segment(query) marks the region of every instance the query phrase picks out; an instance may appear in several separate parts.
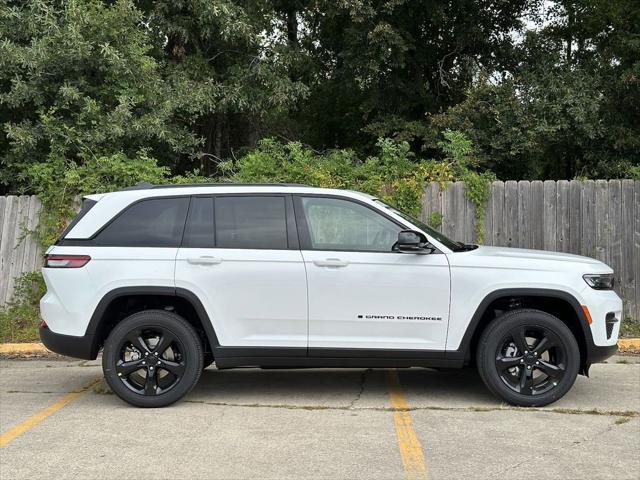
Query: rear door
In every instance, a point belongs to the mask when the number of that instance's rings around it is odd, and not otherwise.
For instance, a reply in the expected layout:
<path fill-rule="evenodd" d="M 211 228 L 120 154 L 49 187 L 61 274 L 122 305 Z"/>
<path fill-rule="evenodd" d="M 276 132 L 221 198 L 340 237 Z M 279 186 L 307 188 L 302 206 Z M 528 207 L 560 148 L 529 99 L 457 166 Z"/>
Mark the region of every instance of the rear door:
<path fill-rule="evenodd" d="M 436 252 L 429 254 L 409 254 L 391 251 L 399 231 L 408 228 L 380 211 L 365 203 L 347 197 L 301 196 L 296 197 L 296 209 L 303 257 L 306 266 L 309 296 L 309 354 L 314 355 L 313 349 L 343 349 L 337 355 L 349 354 L 344 349 L 358 349 L 363 356 L 367 350 L 431 350 L 444 351 L 448 323 L 450 290 L 449 267 L 446 255 Z"/>
<path fill-rule="evenodd" d="M 307 297 L 305 268 L 299 248 L 291 197 L 287 195 L 269 194 L 243 194 L 237 195 L 198 196 L 192 198 L 182 245 L 177 254 L 175 276 L 176 287 L 188 289 L 198 296 L 207 310 L 221 346 L 242 347 L 307 347 Z"/>

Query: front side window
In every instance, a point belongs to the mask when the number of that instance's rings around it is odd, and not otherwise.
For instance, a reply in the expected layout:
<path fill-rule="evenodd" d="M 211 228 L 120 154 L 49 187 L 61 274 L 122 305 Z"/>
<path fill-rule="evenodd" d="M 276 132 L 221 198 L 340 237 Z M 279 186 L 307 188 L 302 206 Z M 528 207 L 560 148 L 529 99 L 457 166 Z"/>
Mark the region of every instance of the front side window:
<path fill-rule="evenodd" d="M 402 228 L 390 220 L 369 208 L 351 201 L 333 198 L 311 197 L 303 197 L 301 201 L 309 233 L 311 248 L 321 250 L 367 251 L 384 252 L 391 252 L 394 245 Z"/>
<path fill-rule="evenodd" d="M 281 196 L 222 196 L 214 198 L 214 214 L 216 247 L 221 248 L 252 249 L 288 249 L 285 197 Z"/>
<path fill-rule="evenodd" d="M 386 204 L 377 198 L 373 200 L 387 209 L 395 213 L 401 217 L 419 228 L 453 251 L 465 251 L 473 249 L 474 245 L 467 245 L 450 239 L 443 234 L 432 228 L 419 220 L 412 217 L 407 214 L 396 209 Z"/>
<path fill-rule="evenodd" d="M 94 241 L 96 245 L 107 246 L 152 247 L 178 247 L 180 243 L 184 226 L 189 203 L 189 199 L 184 197 L 177 198 L 165 198 L 144 200 L 132 205 L 119 215 L 98 234 Z"/>

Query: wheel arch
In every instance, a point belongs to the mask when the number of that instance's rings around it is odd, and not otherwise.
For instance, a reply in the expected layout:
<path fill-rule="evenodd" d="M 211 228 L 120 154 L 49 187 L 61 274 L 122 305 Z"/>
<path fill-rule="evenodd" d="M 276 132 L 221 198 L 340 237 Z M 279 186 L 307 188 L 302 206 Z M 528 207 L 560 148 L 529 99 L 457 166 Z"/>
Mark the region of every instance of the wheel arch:
<path fill-rule="evenodd" d="M 589 324 L 580 302 L 571 293 L 561 290 L 538 288 L 517 288 L 515 289 L 499 289 L 488 294 L 479 304 L 469 324 L 457 351 L 453 352 L 453 356 L 463 357 L 465 363 L 473 362 L 479 338 L 484 330 L 492 320 L 499 317 L 502 312 L 525 307 L 537 309 L 551 314 L 557 317 L 568 326 L 576 338 L 580 351 L 580 373 L 588 375 L 590 349 L 594 346 Z"/>
<path fill-rule="evenodd" d="M 219 344 L 215 331 L 206 310 L 197 295 L 187 289 L 170 287 L 154 286 L 134 287 L 120 287 L 110 291 L 103 296 L 94 310 L 86 330 L 86 335 L 93 335 L 93 345 L 91 351 L 95 353 L 94 358 L 100 348 L 115 325 L 125 317 L 138 311 L 151 308 L 162 308 L 174 311 L 185 318 L 200 332 L 203 339 L 204 346 L 212 352 Z"/>

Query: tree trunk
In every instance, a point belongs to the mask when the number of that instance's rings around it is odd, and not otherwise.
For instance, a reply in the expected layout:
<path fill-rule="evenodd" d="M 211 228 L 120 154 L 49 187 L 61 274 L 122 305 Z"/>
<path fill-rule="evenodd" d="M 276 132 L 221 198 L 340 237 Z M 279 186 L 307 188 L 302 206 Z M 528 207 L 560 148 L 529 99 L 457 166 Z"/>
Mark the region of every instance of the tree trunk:
<path fill-rule="evenodd" d="M 286 14 L 287 32 L 288 45 L 293 48 L 298 48 L 298 30 L 297 11 L 296 7 L 295 2 L 291 2 L 287 8 Z"/>
<path fill-rule="evenodd" d="M 575 19 L 574 20 L 575 13 L 574 4 L 570 1 L 566 3 L 567 15 L 567 22 L 566 39 L 565 37 L 566 45 L 566 55 L 567 67 L 570 67 L 572 63 L 573 30 Z"/>
<path fill-rule="evenodd" d="M 222 145 L 223 123 L 224 119 L 222 113 L 217 113 L 216 116 L 215 129 L 214 150 L 214 154 L 216 158 L 216 163 L 222 159 Z"/>

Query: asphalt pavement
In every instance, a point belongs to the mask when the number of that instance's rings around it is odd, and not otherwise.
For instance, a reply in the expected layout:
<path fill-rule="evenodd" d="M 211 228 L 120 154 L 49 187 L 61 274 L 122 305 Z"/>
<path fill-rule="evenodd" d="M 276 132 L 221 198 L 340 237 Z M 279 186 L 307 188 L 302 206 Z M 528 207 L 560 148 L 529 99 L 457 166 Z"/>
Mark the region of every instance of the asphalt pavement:
<path fill-rule="evenodd" d="M 591 378 L 579 377 L 573 389 L 559 402 L 542 409 L 520 409 L 507 407 L 489 393 L 473 370 L 441 371 L 422 369 L 393 370 L 375 369 L 272 370 L 244 369 L 219 371 L 212 367 L 204 371 L 199 385 L 185 400 L 165 409 L 139 409 L 128 406 L 108 391 L 100 380 L 100 363 L 51 358 L 32 360 L 0 359 L 0 479 L 72 478 L 245 479 L 330 479 L 477 478 L 640 479 L 640 365 L 638 357 L 614 357 L 609 363 L 592 366 Z"/>

